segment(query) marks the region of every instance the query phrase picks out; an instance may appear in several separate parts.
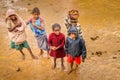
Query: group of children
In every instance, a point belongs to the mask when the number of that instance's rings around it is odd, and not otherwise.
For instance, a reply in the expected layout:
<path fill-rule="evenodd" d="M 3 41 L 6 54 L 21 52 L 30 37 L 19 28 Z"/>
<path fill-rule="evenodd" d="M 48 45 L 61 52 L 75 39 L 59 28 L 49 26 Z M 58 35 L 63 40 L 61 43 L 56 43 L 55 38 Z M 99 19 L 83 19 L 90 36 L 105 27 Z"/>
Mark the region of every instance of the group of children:
<path fill-rule="evenodd" d="M 65 36 L 61 31 L 61 27 L 60 24 L 56 23 L 52 25 L 52 29 L 53 31 L 49 36 L 47 40 L 47 38 L 45 26 L 44 20 L 40 17 L 40 12 L 38 8 L 36 6 L 32 11 L 32 13 L 33 17 L 31 18 L 25 23 L 20 16 L 13 11 L 15 10 L 10 9 L 7 11 L 6 16 L 5 22 L 6 22 L 10 39 L 11 41 L 11 48 L 13 48 L 17 50 L 19 50 L 22 55 L 22 58 L 25 59 L 25 55 L 23 51 L 21 50 L 24 48 L 26 48 L 29 52 L 30 53 L 32 58 L 37 59 L 37 57 L 33 54 L 29 45 L 26 39 L 25 27 L 29 24 L 32 31 L 34 33 L 37 40 L 38 46 L 40 50 L 40 54 L 42 57 L 43 51 L 43 50 L 47 51 L 48 57 L 49 59 L 49 55 L 54 58 L 54 64 L 52 68 L 53 69 L 57 68 L 56 67 L 56 60 L 57 58 L 61 58 L 61 65 L 63 71 L 65 68 L 64 63 L 63 65 L 64 59 L 63 59 L 66 55 L 67 57 L 67 62 L 70 63 L 71 68 L 69 72 L 70 74 L 73 70 L 73 66 L 74 60 L 76 64 L 76 68 L 77 70 L 78 66 L 81 62 L 81 61 L 85 62 L 84 61 L 86 57 L 86 51 L 85 42 L 82 36 L 81 27 L 78 23 L 79 12 L 76 10 L 72 10 L 68 12 L 68 15 L 66 20 L 65 18 L 66 23 L 65 24 L 67 28 L 68 32 L 67 39 Z"/>

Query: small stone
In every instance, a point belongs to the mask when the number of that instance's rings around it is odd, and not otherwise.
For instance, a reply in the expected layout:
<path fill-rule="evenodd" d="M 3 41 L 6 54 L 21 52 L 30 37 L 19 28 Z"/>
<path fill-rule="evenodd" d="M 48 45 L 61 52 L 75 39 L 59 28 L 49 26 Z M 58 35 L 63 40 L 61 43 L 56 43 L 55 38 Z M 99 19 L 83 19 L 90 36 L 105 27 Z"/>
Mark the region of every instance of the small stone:
<path fill-rule="evenodd" d="M 11 3 L 14 3 L 14 0 L 12 0 Z"/>
<path fill-rule="evenodd" d="M 21 70 L 21 68 L 19 66 L 16 70 L 16 72 L 20 72 Z"/>
<path fill-rule="evenodd" d="M 117 51 L 120 52 L 120 50 Z"/>
<path fill-rule="evenodd" d="M 94 55 L 93 51 L 91 54 L 92 55 Z"/>
<path fill-rule="evenodd" d="M 96 55 L 100 57 L 102 54 L 102 52 L 101 51 L 98 51 L 97 50 Z"/>
<path fill-rule="evenodd" d="M 27 5 L 31 5 L 29 2 Z"/>
<path fill-rule="evenodd" d="M 114 56 L 111 58 L 115 59 L 118 57 Z"/>
<path fill-rule="evenodd" d="M 99 37 L 100 36 L 96 36 L 94 37 L 90 37 L 90 39 L 94 41 L 95 39 L 96 41 Z"/>

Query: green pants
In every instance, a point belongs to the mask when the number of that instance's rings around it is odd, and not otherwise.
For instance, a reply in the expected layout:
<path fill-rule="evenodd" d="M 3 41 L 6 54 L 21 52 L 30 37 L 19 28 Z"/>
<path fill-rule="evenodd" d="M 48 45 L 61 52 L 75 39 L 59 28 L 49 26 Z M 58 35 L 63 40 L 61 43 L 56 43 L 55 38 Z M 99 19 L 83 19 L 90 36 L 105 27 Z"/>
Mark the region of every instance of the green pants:
<path fill-rule="evenodd" d="M 11 47 L 12 49 L 21 50 L 24 48 L 29 48 L 28 42 L 26 41 L 25 40 L 22 44 L 18 44 L 18 45 L 14 43 L 16 42 L 11 41 Z"/>

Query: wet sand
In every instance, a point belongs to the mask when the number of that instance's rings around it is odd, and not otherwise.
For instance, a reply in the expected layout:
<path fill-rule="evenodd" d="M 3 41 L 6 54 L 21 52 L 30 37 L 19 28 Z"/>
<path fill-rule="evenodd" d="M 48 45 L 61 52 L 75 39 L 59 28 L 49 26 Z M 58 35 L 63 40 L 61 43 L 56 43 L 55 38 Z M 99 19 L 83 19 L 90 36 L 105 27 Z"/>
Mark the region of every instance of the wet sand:
<path fill-rule="evenodd" d="M 86 61 L 79 66 L 79 71 L 78 69 L 77 74 L 74 72 L 69 75 L 67 75 L 67 71 L 68 69 L 65 57 L 65 65 L 66 67 L 65 71 L 61 71 L 60 66 L 60 62 L 58 58 L 58 65 L 56 69 L 54 70 L 51 69 L 52 63 L 51 59 L 48 60 L 44 54 L 44 57 L 37 60 L 33 60 L 30 56 L 26 49 L 24 49 L 24 51 L 26 55 L 26 60 L 22 60 L 19 52 L 15 50 L 10 49 L 9 40 L 7 32 L 4 21 L 5 15 L 6 9 L 7 11 L 6 2 L 4 2 L 8 0 L 0 0 L 1 3 L 0 6 L 1 11 L 0 16 L 0 69 L 0 80 L 62 80 L 60 79 L 67 80 L 119 80 L 120 78 L 120 25 L 120 1 L 118 0 L 85 0 L 79 0 L 81 1 L 76 0 L 72 1 L 72 0 L 23 0 L 14 0 L 17 1 L 11 4 L 12 5 L 7 5 L 9 7 L 13 7 L 22 18 L 26 21 L 31 17 L 30 11 L 36 6 L 40 8 L 41 14 L 41 18 L 42 16 L 45 20 L 47 33 L 48 34 L 52 31 L 51 26 L 54 23 L 60 23 L 62 27 L 62 32 L 66 34 L 66 29 L 64 25 L 64 19 L 66 15 L 66 12 L 71 9 L 78 9 L 80 12 L 80 16 L 79 21 L 82 27 L 82 30 L 84 38 L 86 42 L 87 49 L 88 55 Z M 39 54 L 39 50 L 34 35 L 28 26 L 26 29 L 27 35 L 27 39 L 34 53 L 34 54 L 38 55 Z"/>

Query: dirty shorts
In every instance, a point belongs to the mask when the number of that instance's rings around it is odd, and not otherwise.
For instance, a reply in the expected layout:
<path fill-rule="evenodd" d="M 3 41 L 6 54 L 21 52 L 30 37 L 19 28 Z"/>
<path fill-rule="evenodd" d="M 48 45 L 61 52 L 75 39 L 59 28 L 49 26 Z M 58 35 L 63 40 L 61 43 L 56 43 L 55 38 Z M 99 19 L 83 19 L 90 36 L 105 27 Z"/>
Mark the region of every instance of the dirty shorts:
<path fill-rule="evenodd" d="M 11 41 L 11 44 L 10 45 L 12 49 L 21 50 L 24 48 L 29 48 L 28 42 L 26 41 L 22 42 L 24 43 L 19 44 L 15 44 L 15 42 Z"/>
<path fill-rule="evenodd" d="M 79 65 L 80 64 L 82 59 L 81 56 L 75 57 L 74 58 L 70 55 L 68 55 L 67 58 L 67 62 L 70 63 L 74 62 L 75 60 L 75 63 Z"/>

